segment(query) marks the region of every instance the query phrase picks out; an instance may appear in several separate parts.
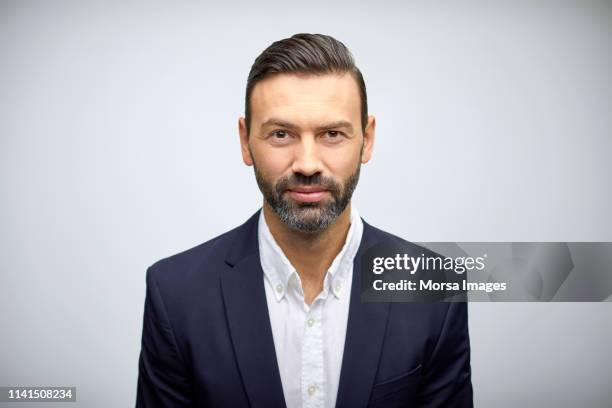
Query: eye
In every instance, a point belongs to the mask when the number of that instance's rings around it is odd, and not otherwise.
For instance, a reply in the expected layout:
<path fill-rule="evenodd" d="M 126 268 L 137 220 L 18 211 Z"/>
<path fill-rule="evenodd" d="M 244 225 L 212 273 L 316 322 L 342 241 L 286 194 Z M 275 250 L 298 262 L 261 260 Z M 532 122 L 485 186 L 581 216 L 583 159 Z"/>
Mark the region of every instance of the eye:
<path fill-rule="evenodd" d="M 266 138 L 268 142 L 275 146 L 284 146 L 290 144 L 292 141 L 294 139 L 289 131 L 280 129 L 278 129 L 269 133 Z"/>
<path fill-rule="evenodd" d="M 288 135 L 286 131 L 282 130 L 278 130 L 273 132 L 272 131 L 271 136 L 272 136 L 279 139 L 285 139 Z"/>
<path fill-rule="evenodd" d="M 324 139 L 325 139 L 329 142 L 340 142 L 344 139 L 344 135 L 342 132 L 334 130 L 329 130 L 325 132 Z"/>

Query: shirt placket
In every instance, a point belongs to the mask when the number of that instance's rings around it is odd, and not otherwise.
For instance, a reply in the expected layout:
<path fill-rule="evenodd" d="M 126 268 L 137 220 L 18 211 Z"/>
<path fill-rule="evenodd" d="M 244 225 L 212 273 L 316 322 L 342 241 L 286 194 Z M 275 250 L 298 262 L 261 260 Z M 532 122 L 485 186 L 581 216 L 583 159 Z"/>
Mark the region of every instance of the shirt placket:
<path fill-rule="evenodd" d="M 324 299 L 320 296 L 314 300 L 306 314 L 302 351 L 302 408 L 315 408 L 324 407 L 325 395 L 325 383 L 323 343 L 323 331 L 322 312 Z"/>

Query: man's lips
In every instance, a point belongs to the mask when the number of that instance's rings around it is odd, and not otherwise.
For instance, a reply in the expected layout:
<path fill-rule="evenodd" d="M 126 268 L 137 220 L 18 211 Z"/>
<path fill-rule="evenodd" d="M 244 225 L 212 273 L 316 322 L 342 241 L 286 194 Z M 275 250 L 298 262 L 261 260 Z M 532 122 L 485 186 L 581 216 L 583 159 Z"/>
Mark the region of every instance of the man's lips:
<path fill-rule="evenodd" d="M 298 187 L 287 190 L 290 196 L 294 199 L 298 201 L 305 202 L 316 202 L 321 200 L 325 195 L 329 191 L 321 187 L 307 186 L 309 187 Z"/>

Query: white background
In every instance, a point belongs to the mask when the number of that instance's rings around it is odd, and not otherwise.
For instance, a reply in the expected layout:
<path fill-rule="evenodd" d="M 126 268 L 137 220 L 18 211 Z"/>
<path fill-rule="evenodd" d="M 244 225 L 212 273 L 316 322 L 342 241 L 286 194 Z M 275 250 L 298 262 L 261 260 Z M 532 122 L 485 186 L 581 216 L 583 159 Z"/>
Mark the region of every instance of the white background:
<path fill-rule="evenodd" d="M 302 31 L 332 35 L 350 47 L 366 80 L 371 114 L 377 116 L 377 138 L 373 160 L 365 166 L 353 201 L 367 222 L 412 241 L 612 241 L 612 118 L 612 3 L 605 1 L 550 1 L 326 2 L 313 1 L 205 2 L 0 1 L 0 385 L 77 385 L 77 407 L 125 407 L 134 405 L 144 297 L 145 268 L 157 260 L 201 243 L 245 221 L 262 203 L 251 168 L 243 166 L 239 150 L 237 120 L 243 114 L 246 77 L 255 57 L 272 42 Z M 612 308 L 610 303 L 520 304 L 471 303 L 470 310 L 473 380 L 477 407 L 609 407 L 612 403 Z"/>

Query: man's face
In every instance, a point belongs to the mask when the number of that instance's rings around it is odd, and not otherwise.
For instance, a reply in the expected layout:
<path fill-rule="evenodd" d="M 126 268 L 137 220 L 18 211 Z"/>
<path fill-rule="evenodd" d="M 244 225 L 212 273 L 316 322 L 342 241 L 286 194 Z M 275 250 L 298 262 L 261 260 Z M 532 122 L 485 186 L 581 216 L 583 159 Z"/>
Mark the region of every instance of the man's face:
<path fill-rule="evenodd" d="M 370 115 L 365 132 L 362 132 L 359 88 L 354 78 L 349 73 L 321 75 L 285 74 L 274 75 L 256 84 L 251 95 L 251 129 L 248 138 L 243 117 L 239 122 L 243 159 L 247 165 L 253 165 L 258 185 L 267 203 L 283 222 L 293 229 L 305 232 L 319 232 L 331 225 L 347 206 L 359 179 L 360 165 L 369 161 L 374 138 L 375 119 Z"/>

